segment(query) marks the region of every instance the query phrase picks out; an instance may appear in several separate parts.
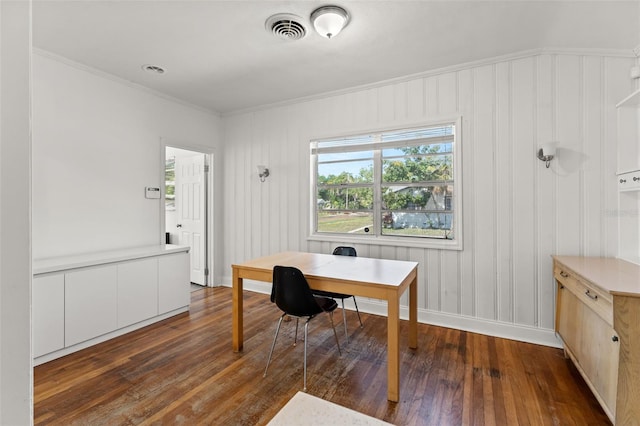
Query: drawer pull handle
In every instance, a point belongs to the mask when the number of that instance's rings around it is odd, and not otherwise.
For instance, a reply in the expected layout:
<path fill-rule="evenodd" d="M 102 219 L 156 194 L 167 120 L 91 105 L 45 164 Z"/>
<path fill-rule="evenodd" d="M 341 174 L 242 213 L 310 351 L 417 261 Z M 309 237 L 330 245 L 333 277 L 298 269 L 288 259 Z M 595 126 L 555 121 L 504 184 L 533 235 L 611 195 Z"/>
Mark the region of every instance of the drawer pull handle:
<path fill-rule="evenodd" d="M 568 278 L 569 276 L 569 274 L 564 272 L 565 271 L 560 271 L 560 275 L 565 278 Z"/>
<path fill-rule="evenodd" d="M 640 178 L 634 176 L 633 179 L 634 183 L 635 182 L 640 180 Z"/>
<path fill-rule="evenodd" d="M 621 179 L 619 180 L 620 184 L 622 184 L 626 183 L 626 180 L 625 179 Z"/>
<path fill-rule="evenodd" d="M 618 342 L 619 340 L 618 336 L 614 335 L 612 337 L 612 341 L 614 342 Z"/>
<path fill-rule="evenodd" d="M 597 300 L 599 296 L 591 294 L 589 290 L 586 290 L 584 294 L 593 300 Z"/>

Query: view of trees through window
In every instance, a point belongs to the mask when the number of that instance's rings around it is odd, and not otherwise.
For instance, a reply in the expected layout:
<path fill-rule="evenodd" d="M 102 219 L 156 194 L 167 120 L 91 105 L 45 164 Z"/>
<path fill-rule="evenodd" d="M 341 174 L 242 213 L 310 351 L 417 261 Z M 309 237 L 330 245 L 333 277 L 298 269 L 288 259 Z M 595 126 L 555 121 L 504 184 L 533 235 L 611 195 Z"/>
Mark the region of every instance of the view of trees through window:
<path fill-rule="evenodd" d="M 436 127 L 366 136 L 367 142 L 362 144 L 360 139 L 315 141 L 313 151 L 316 155 L 316 231 L 320 233 L 339 233 L 426 237 L 446 239 L 453 239 L 454 183 L 453 173 L 454 155 L 454 125 Z"/>
<path fill-rule="evenodd" d="M 166 159 L 165 168 L 165 210 L 175 210 L 175 157 L 170 157 Z"/>

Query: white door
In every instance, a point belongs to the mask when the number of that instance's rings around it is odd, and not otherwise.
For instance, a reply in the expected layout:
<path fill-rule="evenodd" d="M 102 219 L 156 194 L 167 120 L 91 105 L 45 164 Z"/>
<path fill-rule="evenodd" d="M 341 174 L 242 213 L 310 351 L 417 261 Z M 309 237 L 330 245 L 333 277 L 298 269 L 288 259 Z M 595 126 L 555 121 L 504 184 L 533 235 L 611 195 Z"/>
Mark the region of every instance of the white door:
<path fill-rule="evenodd" d="M 191 267 L 190 278 L 191 282 L 202 285 L 206 285 L 205 276 L 206 263 L 205 259 L 206 253 L 205 249 L 206 237 L 206 187 L 205 154 L 199 154 L 191 157 L 176 158 L 175 167 L 175 186 L 177 222 L 177 232 L 179 236 L 179 245 L 191 246 Z"/>

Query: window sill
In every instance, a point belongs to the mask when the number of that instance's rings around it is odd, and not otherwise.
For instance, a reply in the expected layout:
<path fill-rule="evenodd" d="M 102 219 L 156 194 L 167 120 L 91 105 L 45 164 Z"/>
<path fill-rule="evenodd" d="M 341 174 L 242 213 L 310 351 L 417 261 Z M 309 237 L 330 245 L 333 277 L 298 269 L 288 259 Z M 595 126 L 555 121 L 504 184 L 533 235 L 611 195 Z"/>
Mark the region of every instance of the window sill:
<path fill-rule="evenodd" d="M 360 244 L 367 245 L 374 245 L 418 248 L 429 249 L 452 250 L 462 250 L 463 248 L 461 240 L 437 240 L 425 238 L 424 239 L 416 238 L 400 238 L 376 236 L 358 236 L 343 234 L 334 234 L 324 233 L 322 234 L 313 234 L 307 237 L 307 241 L 319 241 Z"/>

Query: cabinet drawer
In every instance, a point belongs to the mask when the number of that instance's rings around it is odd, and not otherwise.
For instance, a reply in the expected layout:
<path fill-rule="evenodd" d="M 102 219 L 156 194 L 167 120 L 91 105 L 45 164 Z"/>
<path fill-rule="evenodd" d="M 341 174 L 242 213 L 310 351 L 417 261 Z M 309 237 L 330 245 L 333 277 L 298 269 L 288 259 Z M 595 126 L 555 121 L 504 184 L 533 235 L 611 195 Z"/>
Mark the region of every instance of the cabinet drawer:
<path fill-rule="evenodd" d="M 558 265 L 554 265 L 554 278 L 568 290 L 572 292 L 586 307 L 592 310 L 611 326 L 613 325 L 613 312 L 612 299 L 610 294 L 593 285 L 582 280 L 570 271 Z"/>

